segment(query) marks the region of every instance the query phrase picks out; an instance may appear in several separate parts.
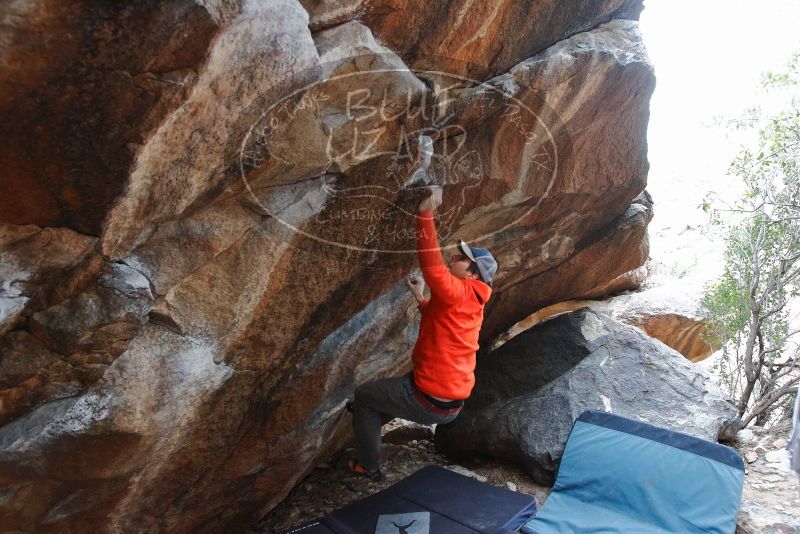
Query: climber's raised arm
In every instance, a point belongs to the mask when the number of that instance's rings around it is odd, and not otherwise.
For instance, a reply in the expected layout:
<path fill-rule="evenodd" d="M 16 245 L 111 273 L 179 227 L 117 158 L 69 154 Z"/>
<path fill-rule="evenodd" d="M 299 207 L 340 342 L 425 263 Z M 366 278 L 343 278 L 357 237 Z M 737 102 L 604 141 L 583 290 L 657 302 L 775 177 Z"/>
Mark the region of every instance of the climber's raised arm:
<path fill-rule="evenodd" d="M 416 219 L 417 227 L 417 248 L 421 271 L 425 281 L 430 288 L 431 294 L 444 301 L 449 302 L 459 301 L 465 298 L 468 289 L 458 278 L 453 275 L 445 264 L 439 245 L 435 226 L 434 215 L 435 210 L 442 202 L 442 189 L 439 185 L 430 188 L 431 194 L 420 203 Z"/>

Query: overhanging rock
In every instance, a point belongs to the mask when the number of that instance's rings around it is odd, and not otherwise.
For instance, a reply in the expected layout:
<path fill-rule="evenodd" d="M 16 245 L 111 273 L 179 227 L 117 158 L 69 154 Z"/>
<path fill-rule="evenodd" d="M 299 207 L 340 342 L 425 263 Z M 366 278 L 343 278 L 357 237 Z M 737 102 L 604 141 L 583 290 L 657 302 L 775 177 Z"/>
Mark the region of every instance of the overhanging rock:
<path fill-rule="evenodd" d="M 498 349 L 482 356 L 476 374 L 476 388 L 461 415 L 451 424 L 437 426 L 436 445 L 449 454 L 460 457 L 482 454 L 510 459 L 522 463 L 539 483 L 551 484 L 573 422 L 585 410 L 607 411 L 713 441 L 726 433 L 736 416 L 736 409 L 709 377 L 680 354 L 635 328 L 588 309 L 582 309 L 552 319 L 519 335 Z"/>

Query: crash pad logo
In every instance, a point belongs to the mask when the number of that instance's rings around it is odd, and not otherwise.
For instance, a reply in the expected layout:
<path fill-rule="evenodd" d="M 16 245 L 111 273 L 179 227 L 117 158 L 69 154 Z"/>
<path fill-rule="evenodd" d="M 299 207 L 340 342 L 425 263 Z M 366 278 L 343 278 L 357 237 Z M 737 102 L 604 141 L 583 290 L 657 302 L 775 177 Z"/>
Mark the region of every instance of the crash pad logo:
<path fill-rule="evenodd" d="M 458 236 L 478 245 L 494 233 L 508 229 L 531 213 L 546 197 L 557 173 L 558 152 L 555 140 L 541 116 L 543 101 L 535 102 L 540 114 L 532 112 L 531 97 L 517 98 L 518 89 L 502 77 L 483 82 L 441 72 L 409 70 L 395 55 L 373 55 L 329 61 L 306 78 L 315 79 L 265 109 L 254 121 L 241 145 L 239 167 L 249 204 L 293 230 L 318 241 L 360 251 L 399 253 L 415 252 L 415 217 L 417 205 L 426 196 L 427 186 L 440 185 L 444 187 L 444 202 L 436 214 L 439 235 L 446 244 Z"/>
<path fill-rule="evenodd" d="M 375 530 L 375 534 L 430 534 L 430 512 L 417 512 L 413 513 L 378 515 L 377 525 Z"/>

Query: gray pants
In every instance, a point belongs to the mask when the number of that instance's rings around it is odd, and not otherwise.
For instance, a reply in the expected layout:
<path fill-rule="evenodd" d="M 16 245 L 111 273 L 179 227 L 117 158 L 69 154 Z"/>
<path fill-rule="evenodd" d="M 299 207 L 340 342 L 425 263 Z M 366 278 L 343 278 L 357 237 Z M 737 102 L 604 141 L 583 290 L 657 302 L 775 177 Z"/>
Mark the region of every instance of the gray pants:
<path fill-rule="evenodd" d="M 381 427 L 384 421 L 396 417 L 426 425 L 450 423 L 459 413 L 443 414 L 436 413 L 423 406 L 414 394 L 414 389 L 411 373 L 401 377 L 378 380 L 363 384 L 355 390 L 354 403 L 354 432 L 356 445 L 355 450 L 356 458 L 361 465 L 370 470 L 376 469 L 379 465 L 381 441 Z"/>

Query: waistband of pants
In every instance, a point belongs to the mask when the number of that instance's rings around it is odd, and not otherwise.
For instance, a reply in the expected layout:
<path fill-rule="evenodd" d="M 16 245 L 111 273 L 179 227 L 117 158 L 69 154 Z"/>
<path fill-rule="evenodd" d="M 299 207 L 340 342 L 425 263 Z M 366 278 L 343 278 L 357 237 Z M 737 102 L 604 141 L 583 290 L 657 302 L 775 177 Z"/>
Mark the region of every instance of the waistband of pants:
<path fill-rule="evenodd" d="M 462 408 L 464 404 L 464 400 L 448 401 L 443 401 L 434 398 L 418 389 L 412 379 L 412 383 L 414 394 L 417 399 L 423 407 L 432 412 L 443 415 L 448 415 L 459 412 Z"/>

